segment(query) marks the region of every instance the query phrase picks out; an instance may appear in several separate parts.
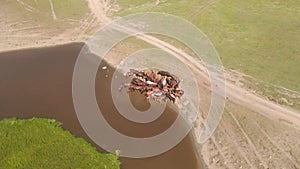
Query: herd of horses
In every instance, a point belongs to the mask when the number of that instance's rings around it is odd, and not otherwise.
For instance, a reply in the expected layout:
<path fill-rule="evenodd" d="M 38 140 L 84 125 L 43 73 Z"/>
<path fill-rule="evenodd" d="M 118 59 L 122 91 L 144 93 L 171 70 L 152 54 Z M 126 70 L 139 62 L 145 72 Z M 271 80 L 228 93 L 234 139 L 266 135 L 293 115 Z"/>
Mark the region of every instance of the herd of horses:
<path fill-rule="evenodd" d="M 174 103 L 176 99 L 181 97 L 184 93 L 184 91 L 179 89 L 178 90 L 180 81 L 178 77 L 166 71 L 156 71 L 152 70 L 146 71 L 139 71 L 134 69 L 130 69 L 130 71 L 125 75 L 128 77 L 132 77 L 131 82 L 125 85 L 128 87 L 128 92 L 138 91 L 142 94 L 146 95 L 147 99 L 152 99 L 159 102 L 164 101 L 168 99 Z"/>

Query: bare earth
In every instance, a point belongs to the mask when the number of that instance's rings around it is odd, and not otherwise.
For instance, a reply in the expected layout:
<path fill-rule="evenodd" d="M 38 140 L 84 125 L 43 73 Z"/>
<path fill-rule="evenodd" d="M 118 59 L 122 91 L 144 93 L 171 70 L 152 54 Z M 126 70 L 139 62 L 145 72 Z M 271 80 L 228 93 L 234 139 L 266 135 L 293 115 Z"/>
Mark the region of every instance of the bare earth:
<path fill-rule="evenodd" d="M 239 85 L 241 79 L 232 76 L 230 71 L 226 71 L 227 77 L 226 89 L 227 95 L 227 103 L 223 117 L 218 128 L 211 138 L 201 146 L 200 155 L 202 156 L 207 168 L 275 168 L 300 168 L 300 112 L 280 105 L 261 97 Z M 46 27 L 30 20 L 19 22 L 10 12 L 5 9 L 5 4 L 0 4 L 0 45 L 0 51 L 12 50 L 29 47 L 37 47 L 62 44 L 77 41 L 86 41 L 92 33 L 111 20 L 107 15 L 112 4 L 107 0 L 87 0 L 91 12 L 85 19 L 78 21 L 74 21 L 74 27 L 53 35 L 48 33 Z M 210 101 L 210 82 L 203 63 L 197 61 L 191 56 L 184 51 L 168 43 L 149 35 L 145 35 L 136 37 L 172 54 L 190 66 L 195 73 L 199 74 L 198 80 L 201 94 L 204 98 L 201 103 L 201 112 L 208 112 Z M 23 7 L 34 12 L 40 13 L 39 11 L 17 0 Z M 54 20 L 59 20 L 54 11 L 50 14 Z M 119 48 L 130 48 L 131 46 L 124 45 Z M 116 64 L 117 60 L 109 60 L 112 64 Z M 53 0 L 48 0 L 51 4 Z M 86 32 L 91 29 L 90 33 Z M 122 31 L 126 32 L 126 28 Z"/>

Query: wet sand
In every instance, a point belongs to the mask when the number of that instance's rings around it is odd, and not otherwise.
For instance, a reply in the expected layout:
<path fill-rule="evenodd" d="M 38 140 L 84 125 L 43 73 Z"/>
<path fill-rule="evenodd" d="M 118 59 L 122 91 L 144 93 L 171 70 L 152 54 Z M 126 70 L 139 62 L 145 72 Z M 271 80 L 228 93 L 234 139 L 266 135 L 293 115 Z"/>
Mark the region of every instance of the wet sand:
<path fill-rule="evenodd" d="M 25 119 L 35 117 L 54 118 L 63 123 L 63 128 L 70 131 L 76 136 L 85 138 L 88 141 L 100 151 L 104 151 L 92 141 L 84 132 L 79 123 L 74 110 L 72 98 L 72 75 L 74 66 L 79 52 L 83 44 L 81 43 L 70 44 L 53 47 L 22 50 L 0 53 L 0 119 L 14 117 Z M 99 106 L 104 116 L 111 125 L 114 128 L 120 132 L 130 136 L 139 137 L 147 137 L 156 135 L 162 132 L 166 129 L 173 123 L 177 116 L 176 112 L 171 109 L 166 109 L 160 118 L 153 122 L 146 124 L 140 124 L 129 121 L 119 114 L 113 105 L 110 90 L 110 85 L 111 79 L 114 69 L 110 67 L 106 70 L 102 70 L 100 65 L 96 79 L 96 95 Z M 122 165 L 121 169 L 200 169 L 199 164 L 191 135 L 189 135 L 183 140 L 177 146 L 165 153 L 155 157 L 139 159 L 125 158 L 121 158 Z M 140 110 L 145 110 L 150 107 L 143 96 L 137 93 L 133 93 L 130 97 L 133 104 Z M 108 65 L 105 63 L 100 63 L 103 65 Z"/>

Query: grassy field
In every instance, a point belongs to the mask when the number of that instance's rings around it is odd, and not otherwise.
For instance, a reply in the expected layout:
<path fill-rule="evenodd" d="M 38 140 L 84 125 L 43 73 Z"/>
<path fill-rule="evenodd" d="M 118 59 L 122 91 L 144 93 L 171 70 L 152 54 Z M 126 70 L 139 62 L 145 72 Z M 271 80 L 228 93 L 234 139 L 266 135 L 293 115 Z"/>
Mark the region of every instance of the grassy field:
<path fill-rule="evenodd" d="M 109 169 L 119 169 L 120 163 L 117 155 L 109 154 L 101 154 L 93 147 L 84 140 L 80 138 L 76 138 L 69 132 L 62 129 L 57 121 L 49 119 L 39 119 L 35 118 L 28 120 L 6 119 L 0 121 L 0 168 L 10 169 L 11 168 L 48 168 L 86 168 Z"/>
<path fill-rule="evenodd" d="M 54 11 L 58 18 L 78 19 L 82 19 L 85 15 L 85 14 L 89 12 L 89 9 L 86 1 L 84 0 L 52 0 L 53 4 Z M 51 9 L 50 5 L 49 0 L 22 0 L 24 3 L 34 8 L 42 13 L 44 13 L 50 15 L 51 15 Z"/>
<path fill-rule="evenodd" d="M 274 1 L 268 0 L 241 1 L 231 0 L 222 1 L 186 0 L 164 0 L 160 5 L 156 6 L 154 1 L 149 1 L 145 0 L 139 1 L 131 1 L 119 0 L 118 3 L 121 9 L 115 15 L 123 16 L 132 13 L 150 11 L 170 13 L 184 18 L 192 22 L 208 35 L 218 51 L 225 67 L 243 72 L 265 82 L 281 86 L 295 91 L 300 92 L 300 67 L 298 66 L 300 63 L 300 28 L 299 30 L 300 23 L 299 19 L 300 17 L 299 4 L 299 0 L 295 1 L 289 0 L 285 1 L 281 0 Z"/>
<path fill-rule="evenodd" d="M 56 15 L 57 15 L 63 18 L 78 19 L 80 19 L 84 17 L 87 12 L 88 14 L 89 10 L 88 5 L 86 1 L 84 0 L 53 0 L 54 8 Z"/>
<path fill-rule="evenodd" d="M 63 32 L 68 29 L 74 28 L 79 26 L 80 20 L 85 19 L 90 12 L 88 6 L 87 2 L 84 0 L 62 0 L 64 1 L 56 0 L 52 0 L 54 10 L 56 17 L 54 20 L 51 10 L 50 4 L 48 0 L 30 0 L 10 1 L 6 0 L 2 2 L 6 11 L 6 16 L 12 20 L 16 20 L 20 22 L 20 23 L 24 22 L 28 25 L 30 23 L 33 25 L 39 25 L 39 30 L 44 34 L 52 36 L 59 34 Z"/>

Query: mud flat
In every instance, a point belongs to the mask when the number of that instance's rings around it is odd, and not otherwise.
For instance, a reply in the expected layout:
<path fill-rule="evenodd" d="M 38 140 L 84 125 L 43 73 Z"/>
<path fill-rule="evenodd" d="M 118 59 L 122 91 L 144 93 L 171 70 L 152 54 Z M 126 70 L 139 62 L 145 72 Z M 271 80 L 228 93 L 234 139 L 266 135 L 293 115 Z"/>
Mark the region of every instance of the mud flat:
<path fill-rule="evenodd" d="M 43 48 L 29 49 L 0 53 L 0 119 L 13 117 L 25 119 L 35 117 L 54 118 L 61 122 L 66 130 L 70 131 L 75 135 L 86 139 L 100 151 L 103 152 L 103 149 L 95 144 L 86 134 L 80 125 L 73 106 L 72 95 L 72 79 L 73 69 L 78 55 L 83 44 L 81 42 L 59 46 Z M 161 116 L 153 122 L 145 124 L 134 123 L 121 116 L 113 105 L 110 89 L 110 84 L 112 76 L 115 70 L 111 66 L 104 70 L 100 69 L 103 65 L 107 66 L 107 63 L 101 63 L 96 78 L 96 95 L 99 107 L 104 116 L 111 126 L 120 132 L 130 136 L 139 137 L 147 137 L 156 135 L 163 132 L 173 123 L 178 114 L 171 108 L 166 108 Z M 121 169 L 199 169 L 201 165 L 197 154 L 195 148 L 192 135 L 190 133 L 174 148 L 158 156 L 140 159 L 125 158 L 121 158 L 122 165 Z M 130 96 L 131 101 L 135 107 L 141 110 L 146 110 L 149 106 L 143 96 L 133 92 Z"/>

